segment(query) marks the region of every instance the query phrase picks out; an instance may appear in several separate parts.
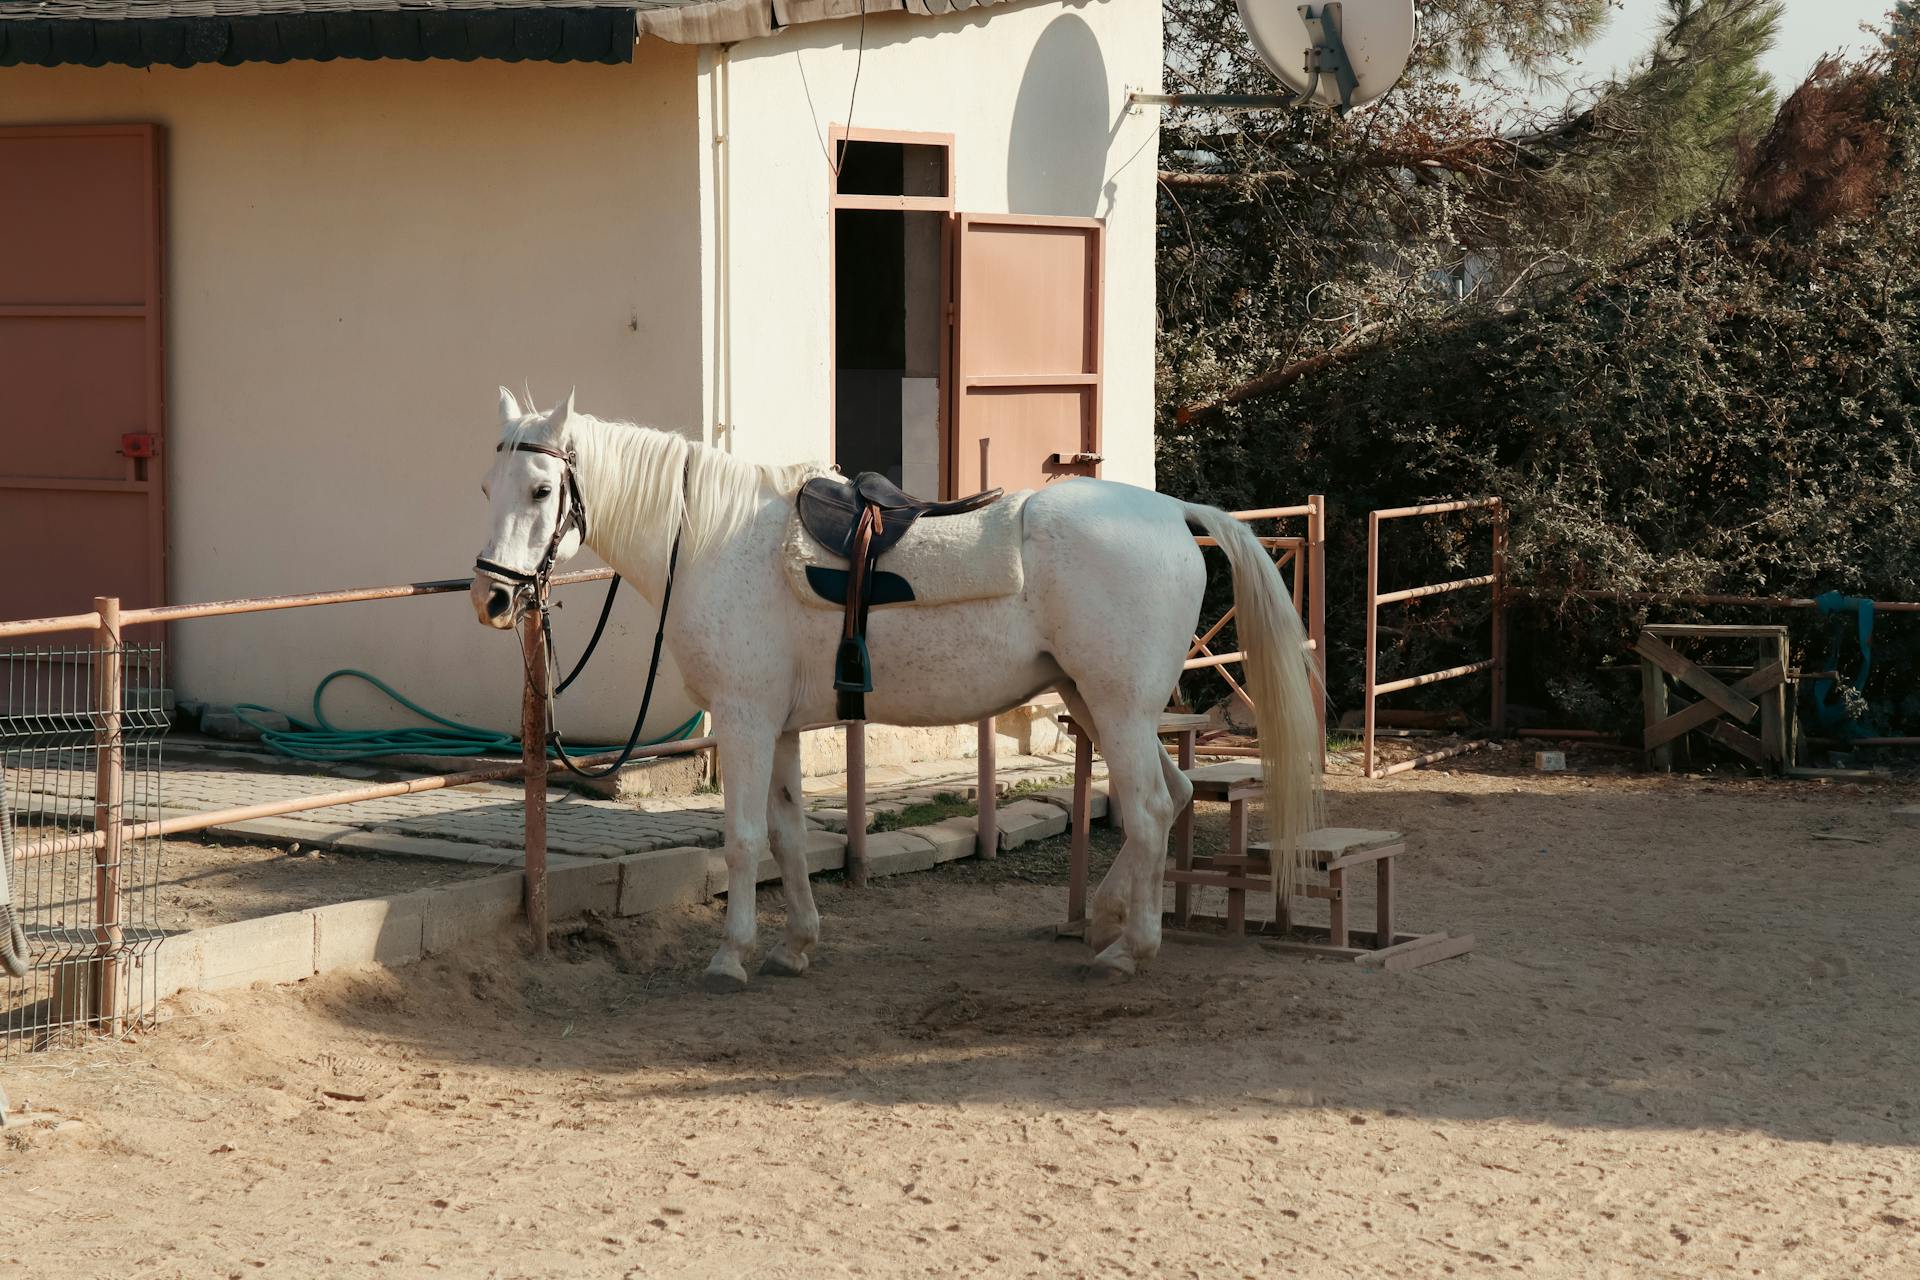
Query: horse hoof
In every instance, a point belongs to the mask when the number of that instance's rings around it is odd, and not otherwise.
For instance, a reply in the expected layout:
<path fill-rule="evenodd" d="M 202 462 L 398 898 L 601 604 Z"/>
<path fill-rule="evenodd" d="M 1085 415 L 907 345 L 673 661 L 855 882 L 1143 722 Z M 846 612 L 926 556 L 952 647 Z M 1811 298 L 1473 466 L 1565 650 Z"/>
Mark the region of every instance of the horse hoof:
<path fill-rule="evenodd" d="M 701 984 L 704 990 L 711 994 L 721 995 L 738 993 L 746 988 L 748 984 L 743 972 L 739 973 L 710 969 L 703 974 Z"/>
<path fill-rule="evenodd" d="M 760 972 L 764 975 L 794 978 L 805 974 L 809 964 L 809 957 L 804 953 L 791 953 L 784 947 L 777 947 L 767 954 L 760 968 Z"/>
<path fill-rule="evenodd" d="M 1116 943 L 1099 952 L 1089 967 L 1089 976 L 1098 979 L 1115 980 L 1133 977 L 1137 967 L 1134 957 Z"/>
<path fill-rule="evenodd" d="M 1110 919 L 1095 917 L 1089 920 L 1086 936 L 1090 947 L 1096 955 L 1106 952 L 1117 943 L 1123 932 L 1123 921 L 1117 918 Z"/>

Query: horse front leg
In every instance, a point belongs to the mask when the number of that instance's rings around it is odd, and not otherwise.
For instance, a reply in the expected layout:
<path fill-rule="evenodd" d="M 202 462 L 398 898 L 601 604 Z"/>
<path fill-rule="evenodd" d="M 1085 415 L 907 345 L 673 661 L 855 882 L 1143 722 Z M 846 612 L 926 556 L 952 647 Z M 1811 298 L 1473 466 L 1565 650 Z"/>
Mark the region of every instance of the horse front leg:
<path fill-rule="evenodd" d="M 762 965 L 761 973 L 797 977 L 807 969 L 811 952 L 819 937 L 819 915 L 812 894 L 806 855 L 808 839 L 804 813 L 799 733 L 782 732 L 776 745 L 774 770 L 768 804 L 771 845 L 780 869 L 787 910 L 785 937 L 770 950 Z"/>
<path fill-rule="evenodd" d="M 724 794 L 726 844 L 724 854 L 729 874 L 724 936 L 703 977 L 706 990 L 723 993 L 741 990 L 747 985 L 746 962 L 757 935 L 756 887 L 758 866 L 770 853 L 767 803 L 773 771 L 775 729 L 750 717 L 737 718 L 715 711 L 716 739 L 726 771 Z"/>

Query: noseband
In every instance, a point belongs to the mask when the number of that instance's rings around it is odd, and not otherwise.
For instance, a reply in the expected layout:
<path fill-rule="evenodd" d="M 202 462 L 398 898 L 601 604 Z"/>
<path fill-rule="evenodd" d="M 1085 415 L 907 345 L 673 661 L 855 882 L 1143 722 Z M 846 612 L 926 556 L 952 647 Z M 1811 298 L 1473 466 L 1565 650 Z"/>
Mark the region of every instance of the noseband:
<path fill-rule="evenodd" d="M 535 443 L 501 441 L 495 451 L 528 452 L 556 458 L 563 463 L 561 511 L 538 566 L 531 572 L 512 568 L 482 556 L 474 560 L 476 571 L 513 586 L 516 605 L 530 605 L 539 611 L 545 654 L 545 671 L 537 676 L 526 656 L 524 634 L 521 639 L 526 678 L 544 691 L 548 745 L 566 769 L 579 777 L 593 779 L 608 777 L 625 765 L 637 749 L 650 706 L 661 660 L 664 632 L 684 526 L 685 495 L 691 471 L 691 453 L 683 477 L 682 517 L 676 528 L 665 579 L 648 674 L 639 710 L 628 741 L 617 759 L 602 769 L 583 770 L 567 752 L 557 722 L 557 698 L 581 674 L 597 647 L 609 619 L 621 577 L 614 574 L 591 637 L 571 672 L 556 684 L 553 679 L 554 646 L 551 623 L 550 578 L 568 529 L 577 528 L 583 546 L 589 533 L 588 513 L 577 477 L 577 454 L 571 449 L 563 450 Z"/>

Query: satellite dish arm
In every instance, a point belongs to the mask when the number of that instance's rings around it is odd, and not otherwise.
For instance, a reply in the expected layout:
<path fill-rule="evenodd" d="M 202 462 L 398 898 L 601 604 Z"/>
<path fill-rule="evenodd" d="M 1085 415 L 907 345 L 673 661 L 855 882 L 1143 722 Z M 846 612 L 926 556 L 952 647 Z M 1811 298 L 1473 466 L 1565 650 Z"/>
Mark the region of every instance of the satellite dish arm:
<path fill-rule="evenodd" d="M 1307 106 L 1316 99 L 1322 75 L 1329 75 L 1338 91 L 1337 113 L 1343 115 L 1350 111 L 1358 82 L 1341 38 L 1342 4 L 1337 0 L 1330 0 L 1318 6 L 1303 4 L 1297 7 L 1312 41 L 1305 52 L 1305 71 L 1308 77 L 1307 86 L 1293 102 L 1296 107 Z"/>

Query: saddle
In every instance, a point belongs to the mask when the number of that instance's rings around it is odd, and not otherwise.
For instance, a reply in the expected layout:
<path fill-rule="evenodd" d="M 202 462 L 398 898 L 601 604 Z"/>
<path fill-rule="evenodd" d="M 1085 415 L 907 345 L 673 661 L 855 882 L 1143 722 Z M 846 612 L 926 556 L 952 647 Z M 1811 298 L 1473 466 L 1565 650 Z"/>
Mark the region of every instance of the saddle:
<path fill-rule="evenodd" d="M 866 640 L 867 619 L 880 557 L 896 545 L 919 519 L 963 514 L 990 505 L 1003 495 L 999 488 L 949 502 L 932 502 L 914 497 L 878 473 L 865 472 L 850 481 L 835 475 L 818 476 L 804 483 L 797 497 L 798 516 L 805 530 L 824 547 L 847 560 L 843 632 L 835 663 L 835 688 L 840 693 L 838 711 L 840 719 L 865 720 L 864 695 L 873 690 L 871 663 Z"/>

